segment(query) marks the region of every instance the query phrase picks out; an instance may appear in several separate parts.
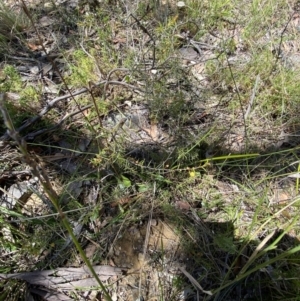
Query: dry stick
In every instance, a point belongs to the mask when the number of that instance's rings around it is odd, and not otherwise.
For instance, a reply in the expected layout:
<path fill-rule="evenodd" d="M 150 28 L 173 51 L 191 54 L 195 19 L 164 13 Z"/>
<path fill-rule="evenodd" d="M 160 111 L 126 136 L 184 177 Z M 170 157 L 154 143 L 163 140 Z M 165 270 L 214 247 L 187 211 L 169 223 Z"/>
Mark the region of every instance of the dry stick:
<path fill-rule="evenodd" d="M 110 81 L 106 82 L 107 84 L 108 85 L 112 84 L 117 85 L 122 85 L 131 89 L 134 90 L 141 91 L 139 92 L 145 93 L 145 91 L 139 88 L 127 83 L 118 81 Z"/>
<path fill-rule="evenodd" d="M 103 292 L 105 299 L 109 301 L 113 301 L 112 300 L 107 290 L 97 274 L 94 269 L 91 263 L 88 259 L 85 253 L 81 247 L 71 227 L 69 222 L 61 208 L 59 204 L 59 198 L 57 194 L 54 189 L 53 189 L 47 174 L 43 167 L 38 165 L 34 159 L 34 157 L 28 153 L 26 143 L 19 135 L 15 130 L 13 124 L 9 115 L 4 105 L 5 101 L 5 94 L 1 93 L 0 96 L 0 109 L 2 113 L 5 125 L 8 129 L 8 133 L 12 139 L 16 141 L 25 161 L 31 168 L 32 174 L 37 177 L 50 200 L 53 205 L 58 213 L 61 221 L 67 231 L 85 263 L 101 288 Z"/>
<path fill-rule="evenodd" d="M 275 67 L 277 63 L 281 56 L 281 48 L 282 46 L 284 33 L 285 33 L 289 24 L 292 20 L 294 16 L 297 12 L 294 11 L 290 16 L 285 26 L 280 35 L 280 40 L 277 52 L 275 49 L 276 59 L 274 66 Z M 273 72 L 272 70 L 271 72 Z"/>
<path fill-rule="evenodd" d="M 107 87 L 108 87 L 110 78 L 113 73 L 117 71 L 128 71 L 126 72 L 130 71 L 126 68 L 116 68 L 112 70 L 108 73 L 106 80 L 106 82 L 104 86 L 104 99 L 106 99 L 106 95 Z"/>
<path fill-rule="evenodd" d="M 140 21 L 144 16 L 139 20 L 132 14 L 130 14 L 132 18 L 136 21 L 137 24 L 145 34 L 149 36 L 150 39 L 153 43 L 153 54 L 152 65 L 151 69 L 153 69 L 155 64 L 156 58 L 156 42 L 152 36 L 146 28 L 146 27 L 142 25 Z"/>
<path fill-rule="evenodd" d="M 101 117 L 98 106 L 97 107 L 96 101 L 94 95 L 92 91 L 92 88 L 96 85 L 91 81 L 88 82 L 89 86 L 88 90 L 92 99 L 94 107 L 96 111 L 100 127 L 102 128 L 102 122 Z"/>

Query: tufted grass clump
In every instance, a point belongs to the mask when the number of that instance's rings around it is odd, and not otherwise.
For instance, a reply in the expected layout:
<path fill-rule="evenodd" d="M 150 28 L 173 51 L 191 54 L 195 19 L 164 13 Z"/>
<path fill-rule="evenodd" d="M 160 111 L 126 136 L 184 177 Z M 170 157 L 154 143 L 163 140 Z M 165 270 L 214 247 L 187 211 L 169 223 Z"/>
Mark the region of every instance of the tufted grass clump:
<path fill-rule="evenodd" d="M 6 54 L 5 51 L 9 50 L 9 43 L 10 43 L 20 38 L 22 33 L 27 29 L 30 28 L 30 21 L 26 15 L 20 7 L 15 7 L 11 8 L 7 7 L 3 2 L 0 5 L 0 55 Z"/>

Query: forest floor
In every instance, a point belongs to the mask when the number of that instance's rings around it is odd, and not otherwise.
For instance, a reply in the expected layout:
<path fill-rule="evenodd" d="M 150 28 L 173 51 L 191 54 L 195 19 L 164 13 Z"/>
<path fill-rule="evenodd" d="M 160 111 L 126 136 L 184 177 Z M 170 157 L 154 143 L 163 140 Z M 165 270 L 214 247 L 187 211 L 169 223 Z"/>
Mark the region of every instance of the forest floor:
<path fill-rule="evenodd" d="M 7 1 L 0 5 L 0 152 L 0 277 L 0 297 L 9 300 L 120 300 L 136 301 L 173 300 L 298 300 L 300 294 L 299 223 L 299 170 L 300 48 L 300 2 L 293 0 L 260 1 L 238 0 L 169 1 L 111 0 L 41 0 Z M 86 262 L 80 247 L 106 289 L 85 268 Z"/>

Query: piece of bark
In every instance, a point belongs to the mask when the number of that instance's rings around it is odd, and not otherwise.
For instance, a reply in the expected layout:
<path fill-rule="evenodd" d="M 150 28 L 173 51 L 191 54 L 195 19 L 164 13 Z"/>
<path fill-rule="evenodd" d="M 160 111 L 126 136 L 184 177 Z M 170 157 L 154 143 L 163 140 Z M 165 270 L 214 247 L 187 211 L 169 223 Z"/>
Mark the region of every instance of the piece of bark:
<path fill-rule="evenodd" d="M 87 267 L 84 266 L 79 268 L 59 268 L 51 270 L 40 271 L 19 273 L 11 274 L 0 274 L 0 278 L 1 277 L 5 279 L 11 278 L 24 280 L 33 285 L 37 285 L 42 286 L 53 289 L 59 288 L 65 290 L 69 290 L 78 287 L 97 286 L 98 284 Z M 95 266 L 93 267 L 95 271 L 98 275 L 101 281 L 105 281 L 113 276 L 117 276 L 122 274 L 122 269 L 105 265 L 100 266 Z"/>

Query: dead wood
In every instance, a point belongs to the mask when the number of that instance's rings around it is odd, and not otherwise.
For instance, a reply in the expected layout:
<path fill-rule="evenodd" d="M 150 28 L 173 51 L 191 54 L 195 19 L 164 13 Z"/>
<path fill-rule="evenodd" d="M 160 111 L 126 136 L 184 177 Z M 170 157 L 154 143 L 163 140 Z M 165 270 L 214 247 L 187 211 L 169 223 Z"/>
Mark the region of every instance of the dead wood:
<path fill-rule="evenodd" d="M 11 279 L 9 278 L 24 280 L 29 283 L 33 285 L 43 286 L 47 288 L 54 289 L 60 288 L 62 290 L 72 290 L 79 287 L 92 287 L 98 285 L 96 281 L 87 267 L 85 266 L 78 268 L 59 268 L 51 270 L 29 272 L 9 274 L 0 274 L 0 277 L 6 279 Z M 118 276 L 122 274 L 122 269 L 114 267 L 105 265 L 95 266 L 93 267 L 96 273 L 98 274 L 101 281 L 105 281 L 114 276 Z"/>

